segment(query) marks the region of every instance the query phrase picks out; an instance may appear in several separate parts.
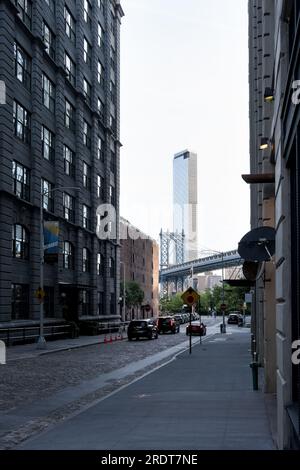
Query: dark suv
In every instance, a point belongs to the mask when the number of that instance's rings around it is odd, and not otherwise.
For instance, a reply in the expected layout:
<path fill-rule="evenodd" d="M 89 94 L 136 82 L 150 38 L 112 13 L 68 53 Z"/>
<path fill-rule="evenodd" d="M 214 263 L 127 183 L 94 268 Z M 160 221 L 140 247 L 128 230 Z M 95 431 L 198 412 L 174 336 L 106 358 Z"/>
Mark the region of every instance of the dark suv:
<path fill-rule="evenodd" d="M 157 325 L 158 331 L 161 335 L 162 334 L 169 332 L 174 333 L 172 334 L 179 333 L 180 329 L 180 325 L 179 322 L 174 319 L 174 317 L 169 316 L 167 317 L 159 317 L 158 320 Z"/>
<path fill-rule="evenodd" d="M 243 326 L 243 316 L 238 312 L 233 312 L 229 314 L 227 322 L 229 324 L 237 324 L 239 326 Z"/>
<path fill-rule="evenodd" d="M 144 319 L 142 320 L 133 320 L 129 323 L 127 332 L 128 340 L 130 341 L 133 339 L 137 339 L 137 340 L 144 337 L 150 339 L 157 339 L 158 337 L 158 331 L 156 323 L 156 321 L 152 319 Z"/>

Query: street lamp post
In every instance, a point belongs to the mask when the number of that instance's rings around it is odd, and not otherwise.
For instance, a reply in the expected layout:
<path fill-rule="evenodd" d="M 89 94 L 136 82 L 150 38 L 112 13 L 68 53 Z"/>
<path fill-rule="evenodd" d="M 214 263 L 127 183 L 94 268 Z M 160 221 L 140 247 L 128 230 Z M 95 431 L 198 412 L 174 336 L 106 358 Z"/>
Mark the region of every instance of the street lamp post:
<path fill-rule="evenodd" d="M 120 264 L 123 265 L 123 322 L 127 321 L 126 320 L 126 286 L 125 269 L 125 263 L 121 261 Z"/>
<path fill-rule="evenodd" d="M 44 292 L 43 294 L 44 288 L 44 225 L 43 212 L 44 208 L 43 205 L 44 201 L 44 197 L 49 195 L 54 192 L 68 189 L 79 190 L 79 187 L 60 187 L 45 191 L 41 190 L 40 209 L 40 286 L 39 288 L 41 296 L 40 301 L 40 320 L 39 337 L 37 343 L 37 349 L 46 349 L 46 341 L 44 335 Z"/>
<path fill-rule="evenodd" d="M 224 252 L 221 253 L 222 257 L 222 302 L 223 306 L 222 311 L 223 315 L 222 328 L 222 332 L 224 333 L 226 332 L 225 321 L 225 312 L 224 303 L 225 299 L 224 284 Z"/>

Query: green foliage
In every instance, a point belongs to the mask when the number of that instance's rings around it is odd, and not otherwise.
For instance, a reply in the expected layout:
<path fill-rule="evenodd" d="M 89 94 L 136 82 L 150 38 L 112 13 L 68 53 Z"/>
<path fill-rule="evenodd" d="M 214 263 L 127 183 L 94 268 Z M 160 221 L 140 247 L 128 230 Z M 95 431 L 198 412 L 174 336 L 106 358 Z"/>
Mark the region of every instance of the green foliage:
<path fill-rule="evenodd" d="M 215 286 L 212 290 L 207 289 L 204 293 L 201 293 L 200 304 L 200 310 L 207 313 L 212 309 L 217 311 L 221 311 L 221 305 L 223 302 L 223 291 L 222 286 Z M 250 290 L 248 288 L 232 287 L 224 283 L 224 302 L 227 306 L 226 311 L 237 310 L 241 310 L 244 303 L 245 294 Z"/>
<path fill-rule="evenodd" d="M 125 283 L 126 302 L 126 306 L 129 308 L 133 307 L 137 307 L 141 305 L 144 299 L 144 291 L 143 291 L 138 283 L 134 281 L 130 281 Z M 123 288 L 124 290 L 123 283 L 122 283 L 120 287 L 120 291 L 122 298 L 123 296 Z"/>
<path fill-rule="evenodd" d="M 177 293 L 176 295 L 170 298 L 166 296 L 160 299 L 160 311 L 163 313 L 174 313 L 181 312 L 182 306 L 183 306 L 183 302 L 181 298 L 182 293 Z"/>

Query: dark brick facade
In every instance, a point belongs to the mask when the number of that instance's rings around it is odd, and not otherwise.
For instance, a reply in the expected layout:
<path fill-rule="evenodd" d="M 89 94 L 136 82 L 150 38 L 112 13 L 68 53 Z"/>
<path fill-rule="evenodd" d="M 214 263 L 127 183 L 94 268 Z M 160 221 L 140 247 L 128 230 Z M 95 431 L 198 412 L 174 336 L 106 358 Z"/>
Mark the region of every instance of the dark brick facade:
<path fill-rule="evenodd" d="M 119 319 L 119 273 L 117 268 L 112 278 L 109 267 L 110 258 L 114 258 L 114 265 L 119 266 L 119 254 L 118 235 L 113 241 L 99 241 L 96 235 L 96 209 L 99 204 L 110 202 L 110 189 L 114 188 L 116 213 L 119 218 L 119 182 L 120 124 L 119 120 L 120 44 L 120 25 L 123 12 L 118 0 L 58 0 L 54 1 L 36 0 L 27 3 L 33 8 L 25 14 L 17 0 L 0 0 L 0 79 L 6 83 L 6 104 L 0 107 L 0 323 L 26 319 L 35 320 L 39 318 L 39 303 L 33 294 L 39 286 L 40 264 L 40 229 L 41 179 L 47 180 L 56 190 L 52 193 L 54 204 L 52 211 L 44 210 L 44 220 L 59 220 L 59 241 L 60 251 L 57 264 L 44 264 L 44 284 L 47 294 L 45 306 L 46 317 L 63 318 L 65 307 L 73 319 L 90 316 L 108 319 Z M 15 224 L 24 227 L 28 237 L 29 250 L 27 259 L 12 256 L 12 231 Z M 30 176 L 28 200 L 15 194 L 12 166 L 13 160 L 25 168 Z M 27 143 L 22 138 L 25 127 L 13 121 L 14 101 L 27 111 L 30 121 Z M 64 269 L 62 252 L 65 240 L 71 242 L 74 249 L 74 269 Z M 28 72 L 21 83 L 22 67 L 17 78 L 15 52 L 18 46 L 28 59 Z M 74 197 L 74 222 L 65 221 L 63 206 L 63 191 Z M 54 139 L 49 153 L 52 158 L 44 158 L 41 137 L 42 125 L 52 132 Z M 74 152 L 74 174 L 66 175 L 64 157 L 64 145 Z M 65 99 L 74 107 L 74 129 L 68 129 L 65 124 Z M 65 52 L 75 64 L 75 84 L 68 79 L 65 68 Z M 90 255 L 90 272 L 83 272 L 82 250 L 88 248 Z M 69 38 L 66 33 L 66 12 L 72 14 L 74 29 Z M 90 218 L 90 229 L 83 228 L 83 204 L 89 208 Z M 43 75 L 53 83 L 53 99 L 48 97 L 48 88 L 42 89 Z M 90 125 L 89 148 L 83 143 L 83 131 L 84 121 Z M 88 165 L 91 180 L 87 188 L 83 184 L 83 162 Z M 84 63 L 84 37 L 91 46 L 88 63 Z M 48 27 L 55 38 L 52 48 L 45 48 L 48 38 Z M 90 103 L 84 96 L 84 78 L 90 85 Z M 97 175 L 102 177 L 104 186 L 99 198 L 97 191 Z M 102 253 L 103 269 L 97 274 L 97 253 Z M 98 82 L 98 61 L 103 68 L 103 78 Z M 103 35 L 100 48 L 98 44 L 98 29 L 101 25 Z M 106 106 L 103 113 L 98 111 L 98 98 Z M 101 138 L 103 149 L 98 159 L 98 138 Z M 84 8 L 88 3 L 91 8 L 86 22 Z M 115 87 L 115 94 L 111 95 L 111 81 Z M 75 187 L 80 189 L 59 190 L 64 187 Z M 50 102 L 50 110 L 43 104 Z"/>
<path fill-rule="evenodd" d="M 125 263 L 121 266 L 120 278 L 122 283 L 124 278 L 124 266 L 125 268 L 125 278 L 126 282 L 134 281 L 138 283 L 144 293 L 144 299 L 142 305 L 126 311 L 126 321 L 135 318 L 149 318 L 158 316 L 159 304 L 159 250 L 158 243 L 133 226 L 121 217 L 120 224 L 121 263 Z"/>

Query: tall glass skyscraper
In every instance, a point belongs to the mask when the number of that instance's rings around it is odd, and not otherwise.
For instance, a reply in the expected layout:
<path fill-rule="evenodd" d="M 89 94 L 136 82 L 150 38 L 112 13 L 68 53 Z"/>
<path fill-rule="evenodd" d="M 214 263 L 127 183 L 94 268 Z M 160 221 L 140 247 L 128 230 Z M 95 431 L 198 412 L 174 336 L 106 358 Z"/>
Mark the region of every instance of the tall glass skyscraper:
<path fill-rule="evenodd" d="M 173 232 L 180 232 L 184 231 L 185 237 L 185 262 L 198 258 L 198 234 L 197 211 L 198 198 L 197 195 L 197 154 L 186 150 L 175 155 L 173 163 Z"/>

